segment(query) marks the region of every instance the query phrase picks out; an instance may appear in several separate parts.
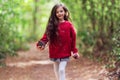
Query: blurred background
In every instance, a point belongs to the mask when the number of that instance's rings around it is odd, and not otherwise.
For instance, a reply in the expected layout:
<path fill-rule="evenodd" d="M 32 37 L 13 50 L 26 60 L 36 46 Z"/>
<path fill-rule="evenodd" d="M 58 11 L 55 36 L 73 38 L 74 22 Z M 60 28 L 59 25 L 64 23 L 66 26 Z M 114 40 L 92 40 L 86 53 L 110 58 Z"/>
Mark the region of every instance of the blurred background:
<path fill-rule="evenodd" d="M 67 6 L 69 10 L 71 15 L 72 21 L 77 30 L 77 46 L 79 49 L 80 54 L 91 59 L 104 63 L 107 63 L 105 67 L 113 67 L 117 64 L 118 65 L 119 64 L 120 66 L 120 0 L 0 0 L 0 63 L 2 66 L 2 62 L 8 55 L 13 56 L 17 54 L 15 53 L 19 50 L 29 50 L 29 46 L 27 44 L 38 41 L 43 34 L 45 30 L 46 26 L 52 7 L 57 3 L 63 3 Z"/>

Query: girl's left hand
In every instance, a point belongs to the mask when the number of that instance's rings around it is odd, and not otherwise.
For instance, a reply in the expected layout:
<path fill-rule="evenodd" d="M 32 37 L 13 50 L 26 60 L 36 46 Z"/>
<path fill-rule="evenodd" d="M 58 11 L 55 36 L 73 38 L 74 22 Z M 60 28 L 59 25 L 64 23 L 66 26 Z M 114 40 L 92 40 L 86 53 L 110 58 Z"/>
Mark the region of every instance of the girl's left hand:
<path fill-rule="evenodd" d="M 73 56 L 74 59 L 78 59 L 79 58 L 79 54 L 78 53 L 74 53 Z"/>

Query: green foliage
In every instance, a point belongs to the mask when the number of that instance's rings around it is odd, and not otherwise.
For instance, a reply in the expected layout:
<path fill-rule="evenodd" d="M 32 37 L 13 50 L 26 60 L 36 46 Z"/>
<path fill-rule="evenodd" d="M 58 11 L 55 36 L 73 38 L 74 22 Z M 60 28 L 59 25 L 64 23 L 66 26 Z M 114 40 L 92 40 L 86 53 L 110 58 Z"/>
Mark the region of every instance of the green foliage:
<path fill-rule="evenodd" d="M 119 33 L 116 33 L 116 30 L 118 30 L 120 17 L 120 1 L 118 0 L 84 0 L 60 0 L 68 6 L 71 13 L 72 19 L 73 20 L 75 25 L 77 29 L 79 42 L 78 42 L 80 46 L 79 45 L 81 53 L 83 53 L 83 55 L 87 53 L 89 56 L 94 55 L 92 56 L 97 55 L 97 58 L 102 58 L 102 60 L 104 60 L 106 56 L 107 59 L 111 57 L 109 56 L 112 54 L 118 54 L 120 53 L 120 49 L 117 47 L 115 46 L 118 46 L 120 40 L 118 38 Z M 110 52 L 113 50 L 114 53 Z M 89 54 L 92 53 L 94 54 Z M 116 41 L 113 41 L 114 40 Z"/>
<path fill-rule="evenodd" d="M 7 3 L 7 2 L 2 0 L 0 6 L 1 4 L 0 13 L 0 17 L 1 15 L 0 20 L 0 38 L 1 36 L 0 41 L 0 57 L 3 58 L 5 57 L 6 53 L 10 53 L 10 55 L 14 55 L 15 52 L 11 49 L 13 49 L 13 46 L 15 46 L 14 42 L 14 38 L 16 37 L 14 37 L 16 33 L 14 32 L 16 32 L 15 29 L 17 29 L 13 27 L 16 25 L 11 22 L 14 21 L 14 18 L 15 13 L 12 8 L 13 8 L 13 6 L 11 2 Z M 12 17 L 13 19 L 11 19 Z"/>
<path fill-rule="evenodd" d="M 16 55 L 16 52 L 17 50 L 25 48 L 24 42 L 25 42 L 24 30 L 23 32 L 22 28 L 20 24 L 21 24 L 20 10 L 19 5 L 20 7 L 20 1 L 16 0 L 11 0 L 3 1 L 5 0 L 0 0 L 0 17 L 1 15 L 0 20 L 0 59 L 2 59 L 6 57 L 7 55 L 11 55 L 12 56 Z M 24 48 L 23 46 L 24 44 Z"/>
<path fill-rule="evenodd" d="M 118 58 L 116 59 L 120 61 L 120 27 L 119 27 L 115 29 L 114 34 L 112 39 L 113 41 L 113 53 L 112 51 L 113 54 L 111 55 L 114 55 Z"/>
<path fill-rule="evenodd" d="M 49 15 L 50 15 L 50 11 L 54 4 L 53 0 L 20 0 L 0 0 L 0 63 L 7 57 L 5 56 L 12 55 L 10 56 L 16 55 L 16 51 L 21 50 L 28 50 L 28 48 L 27 44 L 32 41 L 36 41 L 36 39 L 38 40 L 43 34 L 45 30 Z"/>

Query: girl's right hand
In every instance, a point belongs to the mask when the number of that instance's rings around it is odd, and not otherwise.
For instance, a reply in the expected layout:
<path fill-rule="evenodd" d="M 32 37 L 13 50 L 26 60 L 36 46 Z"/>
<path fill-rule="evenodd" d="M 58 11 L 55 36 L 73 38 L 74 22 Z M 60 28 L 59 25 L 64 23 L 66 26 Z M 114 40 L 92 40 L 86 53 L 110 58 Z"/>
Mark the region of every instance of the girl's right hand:
<path fill-rule="evenodd" d="M 44 46 L 37 46 L 37 48 L 40 50 L 42 50 L 46 47 Z"/>
<path fill-rule="evenodd" d="M 42 43 L 44 42 L 38 41 L 36 46 L 38 46 L 36 47 L 40 50 L 43 50 L 45 47 L 46 46 Z"/>

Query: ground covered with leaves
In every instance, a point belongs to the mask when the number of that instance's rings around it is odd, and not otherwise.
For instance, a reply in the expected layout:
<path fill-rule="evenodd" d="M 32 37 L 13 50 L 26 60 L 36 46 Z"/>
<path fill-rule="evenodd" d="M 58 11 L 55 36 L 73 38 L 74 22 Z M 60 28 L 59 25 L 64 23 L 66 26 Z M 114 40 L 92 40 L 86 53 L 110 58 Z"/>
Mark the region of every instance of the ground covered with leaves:
<path fill-rule="evenodd" d="M 49 60 L 48 53 L 48 49 L 46 46 L 45 50 L 41 51 L 40 51 L 36 48 L 35 43 L 32 43 L 28 46 L 30 46 L 30 50 L 28 51 L 20 51 L 18 52 L 18 56 L 12 57 L 7 57 L 6 61 L 6 67 L 1 67 L 0 70 L 0 80 L 56 80 L 53 70 L 53 63 Z M 76 60 L 71 57 L 70 60 L 67 65 L 66 70 L 66 74 L 67 80 L 110 80 L 107 77 L 107 71 L 106 71 L 104 66 L 94 61 L 87 58 L 81 57 L 79 58 L 81 59 Z"/>

